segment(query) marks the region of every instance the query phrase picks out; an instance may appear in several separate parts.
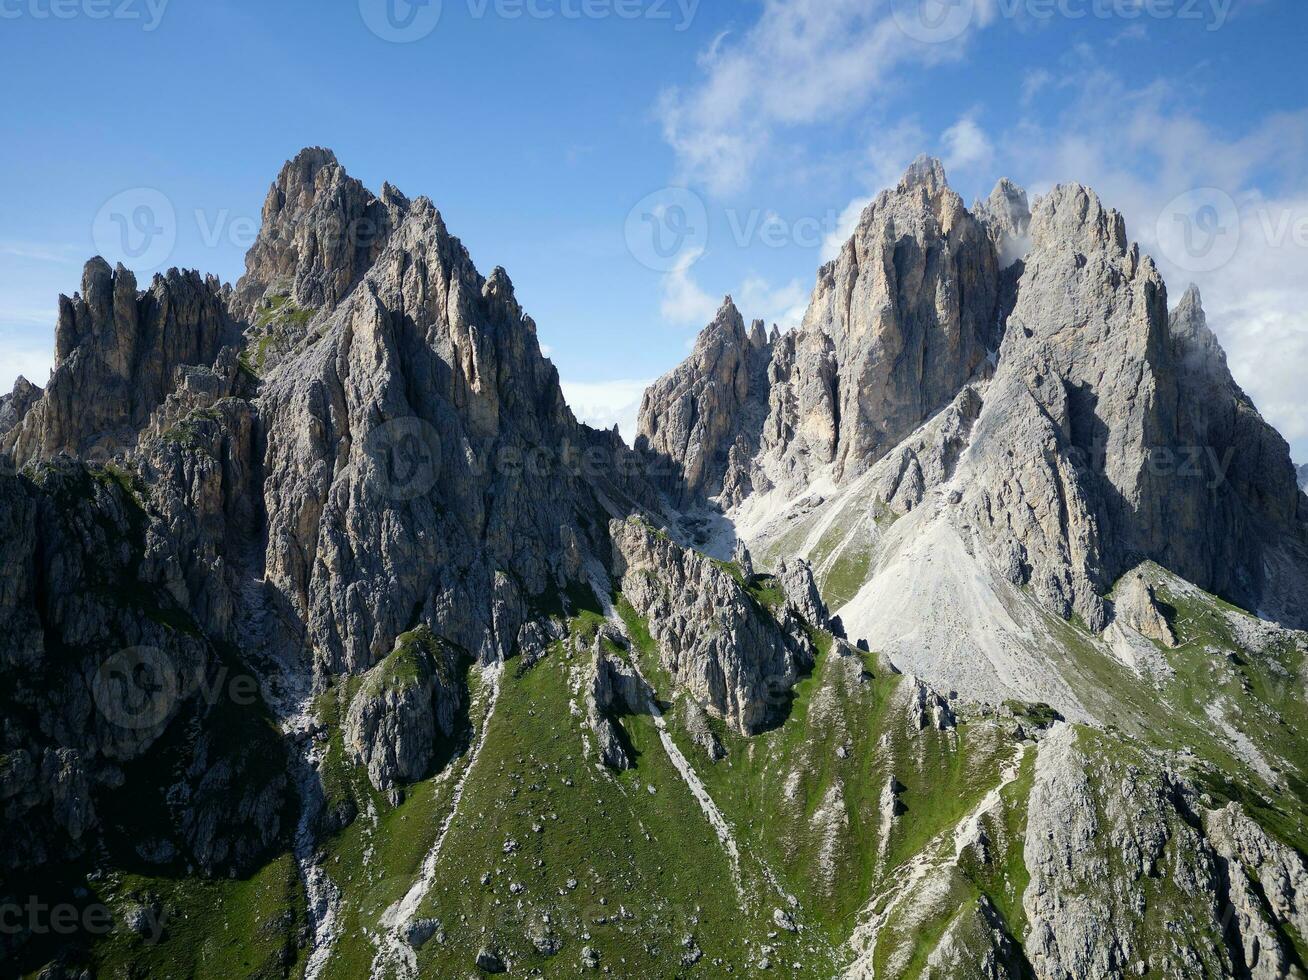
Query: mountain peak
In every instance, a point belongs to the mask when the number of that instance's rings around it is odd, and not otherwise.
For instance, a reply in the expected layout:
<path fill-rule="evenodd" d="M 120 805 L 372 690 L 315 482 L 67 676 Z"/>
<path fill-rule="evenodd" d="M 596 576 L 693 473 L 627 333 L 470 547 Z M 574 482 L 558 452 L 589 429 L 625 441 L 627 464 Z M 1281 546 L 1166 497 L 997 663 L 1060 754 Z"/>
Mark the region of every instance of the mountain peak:
<path fill-rule="evenodd" d="M 286 297 L 300 309 L 328 309 L 338 304 L 367 272 L 410 207 L 409 199 L 389 184 L 384 186 L 380 199 L 344 170 L 331 150 L 319 147 L 305 148 L 283 166 L 265 198 L 259 235 L 246 257 L 246 274 L 237 285 L 233 309 L 242 318 L 253 321 L 265 300 L 273 296 Z"/>
<path fill-rule="evenodd" d="M 948 181 L 944 165 L 939 159 L 926 154 L 921 154 L 908 167 L 900 182 L 900 189 L 907 189 L 921 186 L 933 192 L 948 187 Z"/>

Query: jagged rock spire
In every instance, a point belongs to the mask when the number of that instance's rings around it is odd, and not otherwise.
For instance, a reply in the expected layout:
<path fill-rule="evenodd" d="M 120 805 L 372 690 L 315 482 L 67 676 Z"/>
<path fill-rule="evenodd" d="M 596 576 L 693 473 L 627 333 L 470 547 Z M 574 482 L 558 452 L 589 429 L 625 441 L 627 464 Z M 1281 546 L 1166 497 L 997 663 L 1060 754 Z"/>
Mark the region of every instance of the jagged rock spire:
<path fill-rule="evenodd" d="M 301 151 L 283 167 L 265 199 L 259 236 L 246 256 L 246 274 L 237 285 L 234 307 L 240 316 L 253 320 L 261 301 L 269 294 L 286 295 L 300 308 L 319 310 L 336 306 L 371 267 L 411 204 L 407 198 L 387 182 L 378 197 L 347 173 L 330 150 L 314 146 Z"/>

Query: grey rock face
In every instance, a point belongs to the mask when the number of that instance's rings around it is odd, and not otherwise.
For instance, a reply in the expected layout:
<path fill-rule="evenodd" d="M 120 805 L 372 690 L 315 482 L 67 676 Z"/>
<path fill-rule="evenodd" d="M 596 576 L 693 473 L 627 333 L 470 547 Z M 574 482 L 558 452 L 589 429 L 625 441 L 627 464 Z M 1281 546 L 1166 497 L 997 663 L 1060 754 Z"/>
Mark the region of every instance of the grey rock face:
<path fill-rule="evenodd" d="M 0 448 L 10 453 L 18 465 L 63 451 L 105 459 L 132 446 L 151 414 L 174 388 L 176 369 L 188 365 L 211 365 L 223 347 L 238 342 L 240 331 L 227 312 L 225 294 L 216 279 L 174 269 L 154 279 L 148 291 L 138 293 L 135 276 L 120 265 L 115 271 L 98 257 L 85 265 L 81 294 L 60 298 L 54 370 L 46 389 L 14 428 L 0 437 Z"/>
<path fill-rule="evenodd" d="M 809 624 L 820 629 L 831 631 L 833 624 L 815 583 L 811 566 L 805 559 L 782 559 L 778 566 L 778 577 L 787 602 L 799 617 Z"/>
<path fill-rule="evenodd" d="M 327 322 L 323 339 L 279 368 L 259 398 L 266 429 L 264 502 L 268 518 L 267 576 L 305 623 L 328 671 L 364 670 L 388 651 L 395 637 L 420 622 L 488 662 L 507 654 L 518 634 L 524 601 L 580 567 L 575 513 L 600 514 L 630 502 L 634 493 L 654 502 L 625 447 L 613 433 L 597 433 L 577 424 L 563 400 L 556 371 L 540 353 L 534 325 L 517 304 L 507 274 L 498 269 L 484 280 L 429 201 L 418 198 L 368 274 Z M 583 542 L 581 550 L 595 553 L 599 542 Z"/>
<path fill-rule="evenodd" d="M 1298 468 L 1297 475 L 1298 484 L 1301 490 L 1308 490 L 1308 465 L 1305 465 Z"/>
<path fill-rule="evenodd" d="M 1113 607 L 1116 618 L 1148 639 L 1153 639 L 1169 647 L 1175 647 L 1177 643 L 1175 635 L 1157 602 L 1152 588 L 1141 573 L 1130 574 L 1121 584 Z"/>
<path fill-rule="evenodd" d="M 812 665 L 815 653 L 797 623 L 786 631 L 748 596 L 735 579 L 708 559 L 685 550 L 639 519 L 612 522 L 614 575 L 636 612 L 648 620 L 651 635 L 658 644 L 661 661 L 676 683 L 742 734 L 755 734 L 776 720 L 789 692 L 802 670 Z"/>
<path fill-rule="evenodd" d="M 14 428 L 23 418 L 32 405 L 41 397 L 42 389 L 34 385 L 24 377 L 18 376 L 13 391 L 8 394 L 0 395 L 0 437 Z"/>
<path fill-rule="evenodd" d="M 233 305 L 240 316 L 252 321 L 266 296 L 287 296 L 300 308 L 316 310 L 338 306 L 375 262 L 410 205 L 406 197 L 387 183 L 378 197 L 345 172 L 329 149 L 306 148 L 285 165 L 269 191 L 263 207 L 261 232 L 246 257 L 246 274 L 237 285 Z"/>
<path fill-rule="evenodd" d="M 457 656 L 425 629 L 401 638 L 396 650 L 365 674 L 348 711 L 344 729 L 345 748 L 354 760 L 366 767 L 373 786 L 380 791 L 391 791 L 398 785 L 412 783 L 429 775 L 438 751 L 438 738 L 450 739 L 455 729 L 455 717 L 464 697 L 456 676 Z"/>
<path fill-rule="evenodd" d="M 758 451 L 760 433 L 767 410 L 767 367 L 772 352 L 760 320 L 747 331 L 734 302 L 728 296 L 713 322 L 700 335 L 690 359 L 645 391 L 636 445 L 662 479 L 661 483 L 677 503 L 686 506 L 704 497 L 722 495 L 724 506 L 731 506 L 752 492 L 748 466 Z"/>
<path fill-rule="evenodd" d="M 973 212 L 987 229 L 995 245 L 1001 269 L 1007 269 L 1024 257 L 1030 246 L 1030 231 L 1031 213 L 1027 193 L 1005 177 L 997 183 L 988 199 L 973 206 Z"/>

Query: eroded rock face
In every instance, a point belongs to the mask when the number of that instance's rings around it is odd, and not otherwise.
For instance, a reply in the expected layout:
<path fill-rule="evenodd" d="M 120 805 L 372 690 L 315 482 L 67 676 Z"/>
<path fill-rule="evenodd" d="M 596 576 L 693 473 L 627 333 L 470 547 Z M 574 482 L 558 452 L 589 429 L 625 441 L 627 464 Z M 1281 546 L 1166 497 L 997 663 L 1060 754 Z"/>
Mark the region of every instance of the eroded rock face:
<path fill-rule="evenodd" d="M 706 558 L 685 550 L 640 519 L 612 522 L 614 575 L 636 612 L 647 619 L 663 664 L 677 684 L 743 734 L 755 734 L 779 719 L 789 692 L 803 670 L 813 665 L 814 653 L 797 621 L 787 630 L 755 603 L 733 577 Z"/>
<path fill-rule="evenodd" d="M 237 285 L 233 306 L 243 318 L 253 321 L 262 302 L 270 295 L 286 296 L 300 308 L 316 310 L 338 306 L 375 262 L 410 206 L 407 198 L 388 183 L 376 197 L 357 180 L 349 176 L 330 150 L 308 147 L 286 164 L 270 189 L 263 207 L 260 234 L 246 257 L 246 274 Z"/>
<path fill-rule="evenodd" d="M 503 269 L 484 279 L 429 201 L 418 198 L 368 275 L 332 316 L 320 341 L 281 367 L 259 398 L 267 434 L 264 498 L 268 519 L 267 577 L 301 616 L 327 670 L 339 673 L 367 669 L 389 650 L 395 637 L 420 622 L 488 662 L 508 654 L 524 620 L 525 601 L 580 567 L 576 514 L 602 514 L 639 494 L 654 503 L 627 450 L 614 433 L 598 433 L 576 423 L 563 398 L 556 371 L 541 354 L 533 322 L 522 312 Z M 599 547 L 583 540 L 581 551 Z"/>
<path fill-rule="evenodd" d="M 42 390 L 22 376 L 18 376 L 14 389 L 8 394 L 0 395 L 0 437 L 15 427 L 23 418 L 32 405 L 41 397 Z"/>
<path fill-rule="evenodd" d="M 759 439 L 768 403 L 767 367 L 772 352 L 761 321 L 755 321 L 748 331 L 733 301 L 728 296 L 713 322 L 700 335 L 690 359 L 645 391 L 636 445 L 658 473 L 662 485 L 679 505 L 691 505 L 704 497 L 721 495 L 724 507 L 734 505 L 751 492 L 750 463 L 759 450 Z"/>
<path fill-rule="evenodd" d="M 85 265 L 81 293 L 60 298 L 54 369 L 46 390 L 9 432 L 0 436 L 0 448 L 10 452 L 18 466 L 62 451 L 104 459 L 135 445 L 137 434 L 175 386 L 177 369 L 189 365 L 212 365 L 222 347 L 238 342 L 240 331 L 227 312 L 225 292 L 216 279 L 174 269 L 155 277 L 148 291 L 138 293 L 135 275 L 121 266 L 114 270 L 98 257 Z"/>
<path fill-rule="evenodd" d="M 401 638 L 396 650 L 365 674 L 347 712 L 344 730 L 345 748 L 352 758 L 367 769 L 370 781 L 377 790 L 386 792 L 429 776 L 442 739 L 449 740 L 455 733 L 456 715 L 465 697 L 457 678 L 457 655 L 425 629 Z"/>

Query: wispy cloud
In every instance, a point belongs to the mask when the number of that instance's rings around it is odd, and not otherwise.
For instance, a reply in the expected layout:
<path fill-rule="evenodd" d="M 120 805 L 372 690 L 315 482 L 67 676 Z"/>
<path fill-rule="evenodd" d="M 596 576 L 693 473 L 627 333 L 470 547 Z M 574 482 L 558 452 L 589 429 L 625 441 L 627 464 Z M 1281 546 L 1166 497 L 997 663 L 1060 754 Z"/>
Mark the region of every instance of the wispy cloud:
<path fill-rule="evenodd" d="M 0 255 L 32 261 L 65 264 L 77 264 L 79 250 L 73 246 L 15 241 L 0 241 Z"/>
<path fill-rule="evenodd" d="M 769 153 L 778 130 L 839 118 L 864 108 L 906 68 L 940 63 L 960 57 L 971 32 L 994 16 L 990 2 L 977 3 L 959 36 L 936 43 L 924 43 L 906 34 L 889 0 L 765 0 L 759 21 L 738 37 L 717 36 L 699 60 L 704 74 L 698 84 L 664 91 L 658 109 L 666 141 L 676 150 L 684 179 L 703 181 L 713 193 L 730 193 L 748 184 L 757 161 Z"/>

